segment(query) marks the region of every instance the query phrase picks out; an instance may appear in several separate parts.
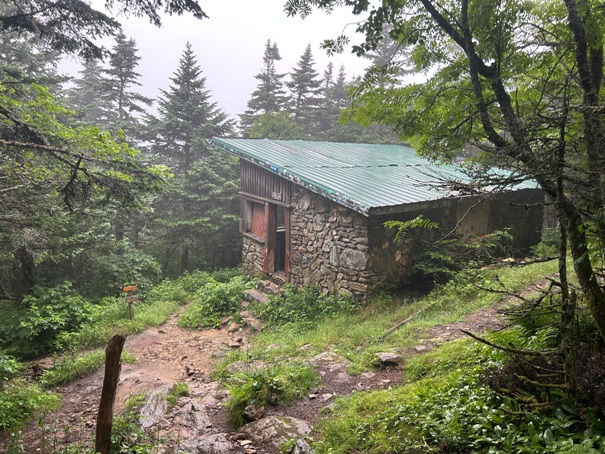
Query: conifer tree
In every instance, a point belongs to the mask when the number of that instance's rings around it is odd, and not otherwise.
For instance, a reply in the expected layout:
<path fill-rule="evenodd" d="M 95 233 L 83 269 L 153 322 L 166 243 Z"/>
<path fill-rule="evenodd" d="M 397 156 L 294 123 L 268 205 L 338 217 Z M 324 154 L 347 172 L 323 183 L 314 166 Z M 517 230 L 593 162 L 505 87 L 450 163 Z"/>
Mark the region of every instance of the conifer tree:
<path fill-rule="evenodd" d="M 311 50 L 311 46 L 308 44 L 297 65 L 290 74 L 290 80 L 286 83 L 292 95 L 291 106 L 291 110 L 296 121 L 303 129 L 308 137 L 316 133 L 317 112 L 320 102 L 321 86 L 322 82 L 318 72 L 315 68 L 315 62 Z"/>
<path fill-rule="evenodd" d="M 80 77 L 73 79 L 74 87 L 67 91 L 68 99 L 68 103 L 77 111 L 77 123 L 85 125 L 99 125 L 106 124 L 109 120 L 108 116 L 111 111 L 108 101 L 102 96 L 105 86 L 104 81 L 102 77 L 103 69 L 99 60 L 90 60 L 84 62 L 81 70 L 79 71 Z"/>
<path fill-rule="evenodd" d="M 209 151 L 209 140 L 214 136 L 226 135 L 232 132 L 233 123 L 217 105 L 210 100 L 210 92 L 205 88 L 206 80 L 194 54 L 191 46 L 188 42 L 179 62 L 179 67 L 170 79 L 172 83 L 168 90 L 161 90 L 162 94 L 158 101 L 159 118 L 150 117 L 150 125 L 153 136 L 153 153 L 160 157 L 162 162 L 171 167 L 176 175 L 184 173 L 197 161 L 208 155 Z"/>
<path fill-rule="evenodd" d="M 159 117 L 150 119 L 151 151 L 156 160 L 171 167 L 175 176 L 171 190 L 162 196 L 155 205 L 156 220 L 155 225 L 161 250 L 156 250 L 157 255 L 162 255 L 162 261 L 166 270 L 177 270 L 174 274 L 208 265 L 209 257 L 216 252 L 214 247 L 222 241 L 209 233 L 213 228 L 221 235 L 237 234 L 236 177 L 236 164 L 226 156 L 212 150 L 209 144 L 211 137 L 232 134 L 233 123 L 211 98 L 210 92 L 205 87 L 206 82 L 190 44 L 188 42 L 179 62 L 179 66 L 171 79 L 172 83 L 168 90 L 162 90 L 158 105 Z M 180 260 L 176 261 L 173 251 L 179 251 Z"/>
<path fill-rule="evenodd" d="M 122 33 L 116 35 L 116 43 L 111 52 L 108 67 L 102 71 L 105 75 L 102 86 L 102 95 L 104 99 L 111 107 L 111 114 L 107 115 L 109 129 L 114 131 L 120 129 L 124 132 L 128 140 L 132 140 L 137 134 L 138 128 L 141 122 L 140 118 L 146 111 L 145 107 L 149 107 L 152 103 L 151 99 L 132 89 L 142 84 L 138 81 L 140 74 L 136 71 L 140 58 L 137 54 L 138 50 L 134 39 L 128 38 Z"/>
<path fill-rule="evenodd" d="M 267 40 L 263 57 L 263 66 L 260 72 L 254 77 L 259 80 L 256 90 L 252 94 L 247 106 L 247 110 L 240 117 L 242 127 L 245 133 L 255 121 L 264 114 L 281 112 L 285 110 L 287 106 L 288 98 L 283 86 L 283 79 L 286 74 L 279 74 L 275 67 L 275 62 L 281 60 L 281 57 L 276 43 Z"/>

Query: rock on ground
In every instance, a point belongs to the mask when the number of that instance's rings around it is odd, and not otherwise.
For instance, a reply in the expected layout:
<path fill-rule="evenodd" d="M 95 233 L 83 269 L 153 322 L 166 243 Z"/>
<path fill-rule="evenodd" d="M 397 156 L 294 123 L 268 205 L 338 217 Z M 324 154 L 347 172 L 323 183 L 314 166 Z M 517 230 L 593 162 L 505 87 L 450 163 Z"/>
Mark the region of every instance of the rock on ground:
<path fill-rule="evenodd" d="M 219 433 L 206 436 L 200 439 L 187 441 L 181 444 L 181 447 L 185 449 L 187 453 L 194 454 L 223 454 L 233 452 L 241 452 L 241 448 L 235 443 L 229 440 L 228 435 L 223 433 Z"/>
<path fill-rule="evenodd" d="M 280 446 L 292 439 L 298 440 L 303 438 L 311 433 L 311 426 L 305 421 L 291 417 L 285 416 L 270 416 L 245 425 L 239 430 L 243 433 L 257 444 L 267 450 L 273 450 L 279 452 Z"/>

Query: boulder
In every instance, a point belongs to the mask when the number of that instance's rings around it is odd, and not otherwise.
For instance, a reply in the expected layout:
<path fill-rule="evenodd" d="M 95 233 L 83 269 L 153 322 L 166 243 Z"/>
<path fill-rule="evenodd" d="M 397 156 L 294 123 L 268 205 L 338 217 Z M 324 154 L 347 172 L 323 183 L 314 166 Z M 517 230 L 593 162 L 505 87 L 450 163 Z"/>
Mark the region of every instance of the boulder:
<path fill-rule="evenodd" d="M 393 352 L 379 352 L 374 354 L 374 362 L 377 366 L 382 367 L 390 367 L 397 366 L 401 364 L 403 360 L 401 356 Z"/>
<path fill-rule="evenodd" d="M 347 268 L 360 271 L 366 269 L 368 260 L 369 260 L 369 255 L 365 252 L 360 251 L 348 248 L 348 249 L 343 250 L 340 256 L 340 265 Z"/>
<path fill-rule="evenodd" d="M 315 451 L 312 449 L 310 445 L 306 441 L 302 439 L 298 439 L 292 451 L 292 454 L 314 454 Z"/>
<path fill-rule="evenodd" d="M 151 391 L 145 403 L 140 412 L 140 423 L 142 428 L 146 429 L 156 424 L 164 418 L 168 408 L 168 403 L 165 398 L 165 397 L 173 385 L 164 385 Z"/>
<path fill-rule="evenodd" d="M 235 451 L 236 452 L 241 452 L 238 445 L 228 439 L 228 435 L 224 433 L 218 433 L 216 434 L 211 434 L 195 440 L 190 440 L 183 443 L 181 445 L 189 454 L 222 454 Z"/>
<path fill-rule="evenodd" d="M 292 439 L 298 440 L 308 436 L 311 432 L 311 426 L 305 421 L 291 417 L 285 416 L 270 416 L 245 425 L 241 428 L 241 432 L 244 434 L 258 445 L 263 447 L 270 451 L 274 450 L 278 451 L 283 444 Z"/>

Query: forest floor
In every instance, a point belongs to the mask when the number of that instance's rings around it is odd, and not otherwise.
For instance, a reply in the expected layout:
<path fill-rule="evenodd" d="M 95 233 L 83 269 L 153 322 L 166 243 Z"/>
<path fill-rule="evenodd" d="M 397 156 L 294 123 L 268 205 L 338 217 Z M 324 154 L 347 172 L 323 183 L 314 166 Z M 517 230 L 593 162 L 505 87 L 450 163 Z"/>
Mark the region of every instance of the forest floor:
<path fill-rule="evenodd" d="M 128 397 L 135 394 L 149 392 L 163 385 L 169 386 L 183 381 L 188 383 L 190 396 L 203 396 L 212 393 L 225 394 L 210 400 L 209 408 L 205 409 L 210 421 L 207 425 L 217 432 L 233 433 L 226 411 L 222 405 L 227 391 L 214 385 L 211 376 L 214 366 L 231 349 L 237 348 L 245 350 L 253 338 L 259 323 L 248 311 L 243 311 L 248 320 L 241 329 L 234 330 L 234 326 L 198 331 L 185 330 L 177 326 L 178 314 L 174 315 L 160 327 L 152 328 L 140 334 L 128 337 L 124 349 L 135 356 L 137 360 L 135 364 L 123 364 L 115 404 L 115 413 L 122 411 Z M 63 399 L 63 408 L 46 417 L 43 425 L 33 424 L 24 430 L 24 446 L 27 453 L 60 451 L 70 443 L 80 443 L 84 440 L 93 440 L 96 421 L 96 416 L 103 380 L 103 369 L 94 374 L 57 388 Z M 381 389 L 400 384 L 403 378 L 401 366 L 370 372 L 355 376 L 345 373 L 328 362 L 319 362 L 312 364 L 321 376 L 321 382 L 309 397 L 297 401 L 288 406 L 267 409 L 267 415 L 280 415 L 291 416 L 312 423 L 318 419 L 321 409 L 331 403 L 335 397 L 350 394 L 355 391 Z M 472 313 L 462 321 L 448 325 L 432 327 L 422 334 L 417 345 L 404 353 L 403 358 L 424 353 L 448 341 L 463 337 L 462 329 L 480 334 L 500 326 L 497 306 Z M 175 418 L 173 428 L 170 420 L 162 422 L 162 433 L 180 436 Z M 258 452 L 265 452 L 261 447 Z"/>

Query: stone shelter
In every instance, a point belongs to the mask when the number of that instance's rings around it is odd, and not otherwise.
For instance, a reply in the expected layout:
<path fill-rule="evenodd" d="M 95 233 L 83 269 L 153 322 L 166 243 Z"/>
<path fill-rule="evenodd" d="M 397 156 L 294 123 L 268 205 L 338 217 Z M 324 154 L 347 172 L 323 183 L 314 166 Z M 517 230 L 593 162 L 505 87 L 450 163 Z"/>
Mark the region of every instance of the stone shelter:
<path fill-rule="evenodd" d="M 438 188 L 435 172 L 462 181 L 466 178 L 458 167 L 442 165 L 438 167 L 403 145 L 341 143 L 295 140 L 213 138 L 213 146 L 240 158 L 241 178 L 241 214 L 240 227 L 243 238 L 243 266 L 247 273 L 297 285 L 316 285 L 328 292 L 348 292 L 360 297 L 388 282 L 398 282 L 410 264 L 405 247 L 393 243 L 394 231 L 383 226 L 386 220 L 409 220 L 421 215 L 438 223 L 441 230 L 454 229 L 458 235 L 480 235 L 507 228 L 515 239 L 516 245 L 523 248 L 539 242 L 541 232 L 544 194 L 533 183 L 525 182 L 508 191 L 465 195 Z"/>

